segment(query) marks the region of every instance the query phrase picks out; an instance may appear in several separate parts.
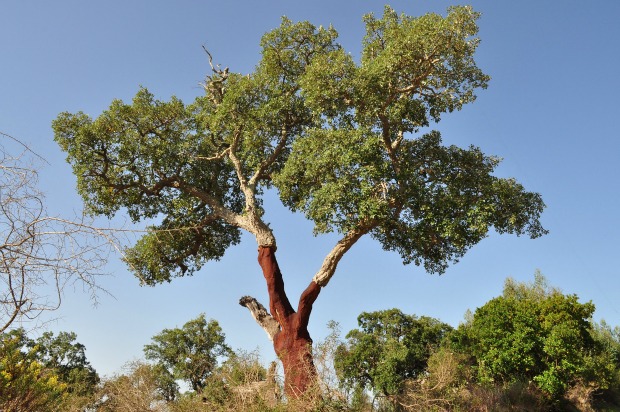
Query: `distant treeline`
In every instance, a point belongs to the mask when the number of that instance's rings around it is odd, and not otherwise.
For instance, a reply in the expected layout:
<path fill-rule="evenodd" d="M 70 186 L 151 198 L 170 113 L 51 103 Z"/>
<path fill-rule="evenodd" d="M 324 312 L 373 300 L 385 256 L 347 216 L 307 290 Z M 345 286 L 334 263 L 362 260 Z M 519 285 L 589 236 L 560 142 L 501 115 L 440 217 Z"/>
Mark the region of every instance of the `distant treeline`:
<path fill-rule="evenodd" d="M 63 332 L 56 336 L 48 332 L 35 339 L 28 337 L 22 328 L 0 334 L 0 411 L 127 411 L 359 411 L 550 411 L 620 411 L 620 328 L 592 321 L 595 306 L 547 285 L 545 278 L 537 272 L 533 283 L 520 283 L 507 278 L 502 295 L 466 315 L 464 322 L 455 328 L 434 318 L 404 314 L 399 308 L 359 314 L 357 328 L 341 337 L 337 323 L 330 322 L 331 334 L 313 348 L 318 377 L 315 389 L 298 400 L 286 400 L 276 362 L 267 369 L 256 353 L 235 352 L 225 344 L 225 336 L 217 322 L 201 315 L 179 328 L 165 329 L 144 347 L 146 361 L 133 361 L 116 375 L 101 379 L 86 358 L 84 346 L 76 342 L 76 334 Z"/>

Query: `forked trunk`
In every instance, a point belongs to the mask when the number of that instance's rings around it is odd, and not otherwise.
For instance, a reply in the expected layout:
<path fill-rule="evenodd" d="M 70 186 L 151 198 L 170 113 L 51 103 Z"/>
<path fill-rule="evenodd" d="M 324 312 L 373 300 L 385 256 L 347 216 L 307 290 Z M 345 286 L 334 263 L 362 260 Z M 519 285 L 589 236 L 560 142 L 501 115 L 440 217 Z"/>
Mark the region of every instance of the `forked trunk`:
<path fill-rule="evenodd" d="M 321 287 L 313 281 L 310 284 L 302 294 L 300 298 L 297 311 L 294 310 L 289 301 L 285 292 L 283 279 L 275 257 L 275 248 L 260 246 L 258 260 L 266 280 L 269 294 L 269 308 L 272 316 L 280 325 L 280 329 L 271 336 L 273 341 L 275 352 L 283 364 L 285 381 L 285 392 L 289 398 L 296 398 L 305 393 L 314 382 L 317 375 L 312 356 L 312 341 L 307 328 L 313 304 L 320 292 Z"/>

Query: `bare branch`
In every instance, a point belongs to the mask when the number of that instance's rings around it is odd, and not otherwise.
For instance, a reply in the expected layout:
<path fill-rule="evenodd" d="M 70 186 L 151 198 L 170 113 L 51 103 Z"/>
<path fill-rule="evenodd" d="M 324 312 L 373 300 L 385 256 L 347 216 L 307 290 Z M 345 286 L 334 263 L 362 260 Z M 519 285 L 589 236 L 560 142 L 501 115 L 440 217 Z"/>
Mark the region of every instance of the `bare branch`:
<path fill-rule="evenodd" d="M 195 156 L 192 158 L 196 160 L 211 161 L 220 160 L 226 157 L 229 152 L 229 148 L 226 148 L 226 149 L 219 153 L 218 153 L 214 156 L 206 157 L 208 156 Z"/>
<path fill-rule="evenodd" d="M 223 98 L 225 90 L 225 83 L 229 75 L 229 68 L 227 67 L 222 70 L 218 64 L 216 68 L 213 64 L 213 59 L 211 54 L 203 44 L 203 49 L 207 54 L 209 58 L 209 64 L 214 75 L 206 76 L 205 82 L 201 84 L 211 99 L 214 104 L 220 104 Z"/>
<path fill-rule="evenodd" d="M 33 154 L 41 160 L 48 164 L 49 164 L 46 159 L 34 151 L 27 145 L 18 139 L 8 134 L 1 131 L 0 130 L 0 135 L 1 135 L 8 138 L 17 143 L 23 147 L 29 152 Z"/>
<path fill-rule="evenodd" d="M 211 54 L 208 50 L 203 44 L 202 46 L 203 50 L 207 53 L 209 60 L 209 64 L 213 72 L 219 75 L 227 74 L 229 70 L 228 67 L 223 70 L 220 69 L 220 65 L 217 65 L 217 69 L 213 64 L 213 58 Z"/>
<path fill-rule="evenodd" d="M 254 298 L 249 296 L 243 296 L 239 301 L 239 305 L 246 307 L 256 321 L 265 331 L 272 342 L 274 337 L 280 330 L 280 325 L 269 313 L 263 305 Z"/>
<path fill-rule="evenodd" d="M 37 169 L 30 164 L 26 154 L 33 152 L 20 142 L 27 150 L 14 158 L 0 145 L 0 333 L 9 328 L 15 322 L 32 321 L 44 312 L 56 310 L 61 303 L 63 291 L 67 286 L 79 284 L 88 291 L 95 304 L 98 292 L 106 292 L 97 285 L 97 278 L 106 274 L 102 271 L 117 241 L 113 241 L 114 233 L 108 233 L 104 235 L 83 217 L 71 220 L 47 215 L 44 194 L 37 189 L 38 177 Z"/>

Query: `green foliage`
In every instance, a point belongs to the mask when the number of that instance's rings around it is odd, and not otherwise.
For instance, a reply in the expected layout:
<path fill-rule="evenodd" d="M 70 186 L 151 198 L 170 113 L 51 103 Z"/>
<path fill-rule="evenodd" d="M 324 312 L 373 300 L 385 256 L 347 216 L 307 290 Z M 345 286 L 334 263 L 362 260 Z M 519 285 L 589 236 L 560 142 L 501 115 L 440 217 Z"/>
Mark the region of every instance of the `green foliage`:
<path fill-rule="evenodd" d="M 281 25 L 261 38 L 262 57 L 254 71 L 246 76 L 215 68 L 204 84 L 206 95 L 187 105 L 174 97 L 168 102 L 157 101 L 149 91 L 141 88 L 130 105 L 117 100 L 95 120 L 82 113 L 61 113 L 53 123 L 55 139 L 66 153 L 78 181 L 78 189 L 92 213 L 110 216 L 124 208 L 134 221 L 159 217 L 162 221 L 125 253 L 128 264 L 144 283 L 150 285 L 195 272 L 207 260 L 221 258 L 227 248 L 239 242 L 241 228 L 259 237 L 266 232 L 273 236 L 263 217 L 261 197 L 265 189 L 276 187 L 285 206 L 305 214 L 315 225 L 314 233 L 369 234 L 386 249 L 399 252 L 405 263 L 423 264 L 428 271 L 440 273 L 492 230 L 538 237 L 546 232 L 538 221 L 545 204 L 537 193 L 528 192 L 513 179 L 495 178 L 492 174 L 499 161 L 474 147 L 466 149 L 442 146 L 439 131 L 416 136 L 420 129 L 475 100 L 477 89 L 486 88 L 489 78 L 476 65 L 473 57 L 479 42 L 476 13 L 468 6 L 451 7 L 445 17 L 433 13 L 418 17 L 399 15 L 387 6 L 382 18 L 365 15 L 366 33 L 359 63 L 337 43 L 337 31 L 283 18 Z M 262 238 L 259 242 L 275 244 L 275 240 Z"/>
<path fill-rule="evenodd" d="M 91 395 L 99 382 L 99 376 L 86 358 L 85 350 L 85 346 L 76 341 L 77 335 L 72 332 L 60 332 L 56 337 L 50 332 L 45 332 L 41 337 L 35 340 L 34 344 L 37 351 L 37 357 L 43 364 L 46 367 L 54 370 L 61 382 L 67 385 L 67 389 L 70 394 L 81 396 Z"/>
<path fill-rule="evenodd" d="M 185 323 L 182 328 L 166 329 L 152 338 L 153 343 L 144 346 L 144 351 L 147 359 L 155 361 L 158 366 L 155 371 L 159 373 L 158 379 L 160 391 L 168 398 L 172 398 L 176 389 L 171 378 L 183 380 L 190 384 L 194 391 L 201 391 L 205 385 L 205 381 L 217 367 L 219 358 L 230 354 L 231 350 L 225 343 L 225 336 L 216 320 L 207 321 L 203 313 L 196 318 Z"/>
<path fill-rule="evenodd" d="M 604 321 L 593 324 L 592 336 L 597 346 L 597 351 L 592 354 L 588 360 L 589 364 L 588 370 L 591 374 L 586 381 L 593 381 L 598 383 L 597 388 L 601 389 L 605 389 L 616 394 L 618 403 L 620 406 L 620 327 L 617 326 L 613 328 Z"/>
<path fill-rule="evenodd" d="M 400 391 L 405 380 L 416 378 L 426 370 L 428 360 L 433 350 L 437 348 L 444 337 L 452 328 L 436 319 L 403 314 L 399 309 L 381 311 L 361 314 L 358 318 L 359 329 L 354 329 L 347 334 L 347 343 L 338 349 L 335 360 L 335 367 L 344 383 L 352 387 L 358 386 L 369 389 L 380 395 L 394 395 Z"/>
<path fill-rule="evenodd" d="M 169 280 L 176 269 L 181 275 L 199 268 L 202 261 L 221 257 L 228 246 L 239 242 L 239 230 L 209 217 L 213 210 L 201 200 L 186 193 L 179 193 L 175 186 L 181 178 L 185 185 L 201 188 L 219 199 L 224 206 L 236 211 L 241 209 L 240 195 L 233 184 L 231 166 L 216 160 L 213 165 L 198 160 L 195 154 L 206 155 L 216 150 L 213 142 L 197 130 L 197 106 L 186 107 L 176 98 L 167 103 L 156 100 L 146 89 L 141 89 L 129 105 L 117 100 L 95 122 L 83 113 L 71 114 L 63 113 L 53 122 L 57 140 L 70 159 L 76 159 L 73 168 L 78 180 L 78 188 L 91 212 L 111 216 L 122 207 L 126 208 L 129 215 L 134 221 L 164 215 L 164 220 L 157 227 L 161 232 L 147 234 L 126 256 L 128 262 L 144 283 L 150 284 Z"/>
<path fill-rule="evenodd" d="M 29 345 L 33 342 L 27 338 L 23 329 L 17 329 L 0 335 L 0 410 L 20 412 L 33 411 L 56 411 L 67 396 L 67 384 L 62 382 L 54 369 L 46 367 L 40 359 L 38 347 Z"/>
<path fill-rule="evenodd" d="M 451 8 L 446 18 L 433 14 L 415 18 L 399 16 L 388 7 L 382 19 L 366 16 L 367 31 L 361 63 L 357 65 L 350 55 L 339 49 L 316 57 L 300 81 L 303 94 L 316 117 L 316 123 L 294 142 L 289 159 L 274 180 L 284 203 L 293 210 L 304 212 L 315 224 L 315 233 L 337 231 L 341 233 L 358 230 L 369 232 L 385 249 L 399 252 L 405 263 L 423 264 L 429 272 L 443 272 L 449 263 L 457 260 L 472 246 L 486 236 L 491 225 L 500 233 L 527 233 L 534 238 L 546 233 L 537 220 L 544 206 L 539 194 L 526 192 L 514 179 L 500 179 L 490 175 L 499 162 L 497 158 L 486 156 L 477 148 L 442 147 L 439 133 L 434 131 L 415 139 L 405 139 L 405 135 L 440 119 L 442 113 L 456 110 L 475 99 L 474 89 L 486 87 L 488 79 L 475 65 L 473 54 L 478 44 L 476 20 L 479 15 L 467 7 Z"/>
<path fill-rule="evenodd" d="M 476 310 L 472 321 L 459 327 L 453 338 L 457 346 L 472 355 L 477 363 L 477 378 L 484 382 L 499 382 L 532 381 L 553 399 L 558 399 L 564 395 L 570 386 L 580 381 L 603 388 L 608 385 L 609 360 L 592 336 L 591 317 L 595 307 L 591 302 L 579 303 L 577 295 L 565 295 L 558 290 L 547 286 L 544 277 L 538 273 L 533 284 L 517 283 L 508 278 L 502 296 L 495 298 Z"/>
<path fill-rule="evenodd" d="M 56 336 L 48 331 L 36 339 L 29 338 L 21 328 L 0 335 L 0 409 L 10 411 L 39 411 L 56 410 L 69 402 L 87 398 L 94 393 L 100 378 L 85 357 L 85 346 L 76 341 L 76 334 L 71 332 L 61 332 Z"/>

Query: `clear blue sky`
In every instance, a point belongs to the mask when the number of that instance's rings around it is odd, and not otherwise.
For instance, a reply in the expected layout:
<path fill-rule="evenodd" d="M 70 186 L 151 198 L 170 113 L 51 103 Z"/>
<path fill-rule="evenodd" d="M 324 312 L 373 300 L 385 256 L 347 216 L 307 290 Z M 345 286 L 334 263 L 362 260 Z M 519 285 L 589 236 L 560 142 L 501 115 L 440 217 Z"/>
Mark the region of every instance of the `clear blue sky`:
<path fill-rule="evenodd" d="M 619 86 L 620 1 L 490 1 L 469 2 L 484 15 L 479 22 L 481 42 L 477 56 L 478 65 L 493 78 L 487 91 L 480 91 L 478 100 L 460 112 L 447 115 L 435 128 L 441 131 L 446 143 L 479 146 L 487 153 L 505 158 L 497 174 L 515 177 L 530 190 L 540 192 L 548 206 L 542 220 L 551 233 L 542 239 L 491 235 L 442 276 L 429 275 L 417 266 L 402 266 L 397 255 L 385 252 L 369 238 L 360 242 L 345 256 L 337 272 L 316 303 L 309 327 L 315 340 L 324 337 L 328 320 L 338 321 L 345 332 L 355 327 L 359 312 L 397 307 L 408 313 L 432 316 L 456 326 L 467 309 L 474 309 L 500 294 L 505 277 L 528 281 L 539 268 L 553 285 L 597 304 L 596 319 L 620 326 L 620 280 L 618 264 L 620 240 L 620 142 L 617 122 L 620 117 Z M 51 214 L 67 214 L 81 207 L 69 165 L 52 139 L 50 123 L 60 112 L 82 110 L 95 117 L 115 98 L 130 99 L 141 84 L 164 100 L 175 94 L 187 103 L 202 92 L 198 84 L 210 68 L 201 46 L 207 45 L 217 62 L 237 72 L 250 72 L 258 60 L 260 35 L 279 24 L 280 16 L 326 25 L 332 23 L 341 35 L 340 42 L 357 56 L 363 34 L 362 15 L 371 11 L 381 14 L 384 3 L 358 0 L 322 1 L 188 1 L 9 1 L 0 4 L 0 130 L 28 143 L 51 163 L 42 170 L 41 184 L 47 195 Z M 264 282 L 256 261 L 256 243 L 246 236 L 242 244 L 229 250 L 222 261 L 209 264 L 195 276 L 152 288 L 142 288 L 115 255 L 107 268 L 113 274 L 100 282 L 114 297 L 101 294 L 99 306 L 94 307 L 80 287 L 68 290 L 57 320 L 47 325 L 48 329 L 76 331 L 94 367 L 103 375 L 118 371 L 125 362 L 142 356 L 142 346 L 163 328 L 178 326 L 202 312 L 220 322 L 233 349 L 260 350 L 266 362 L 274 356 L 267 337 L 237 300 L 248 293 L 267 303 Z M 268 216 L 279 242 L 278 256 L 290 298 L 296 300 L 336 240 L 330 237 L 312 238 L 310 224 L 279 206 L 272 196 L 267 199 Z M 392 1 L 394 9 L 414 16 L 430 11 L 444 13 L 450 2 L 434 0 Z"/>

